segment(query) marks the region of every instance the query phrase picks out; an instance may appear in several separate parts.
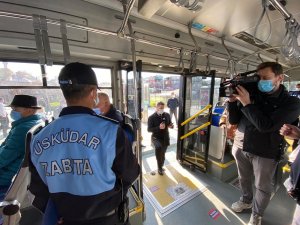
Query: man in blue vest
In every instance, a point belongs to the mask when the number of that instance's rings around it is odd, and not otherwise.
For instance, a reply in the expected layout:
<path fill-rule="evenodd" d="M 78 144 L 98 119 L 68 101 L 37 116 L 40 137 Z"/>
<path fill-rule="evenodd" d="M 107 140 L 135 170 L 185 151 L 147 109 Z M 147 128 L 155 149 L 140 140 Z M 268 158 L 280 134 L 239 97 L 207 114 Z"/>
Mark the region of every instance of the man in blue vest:
<path fill-rule="evenodd" d="M 63 68 L 59 75 L 59 83 L 68 106 L 62 109 L 59 117 L 35 135 L 31 144 L 31 168 L 32 176 L 30 190 L 36 197 L 33 204 L 44 212 L 49 198 L 55 206 L 61 224 L 68 225 L 97 225 L 128 224 L 128 204 L 126 196 L 127 191 L 134 180 L 138 177 L 140 169 L 136 159 L 132 152 L 130 144 L 118 123 L 97 115 L 92 109 L 98 104 L 96 75 L 90 66 L 80 63 L 70 63 Z"/>

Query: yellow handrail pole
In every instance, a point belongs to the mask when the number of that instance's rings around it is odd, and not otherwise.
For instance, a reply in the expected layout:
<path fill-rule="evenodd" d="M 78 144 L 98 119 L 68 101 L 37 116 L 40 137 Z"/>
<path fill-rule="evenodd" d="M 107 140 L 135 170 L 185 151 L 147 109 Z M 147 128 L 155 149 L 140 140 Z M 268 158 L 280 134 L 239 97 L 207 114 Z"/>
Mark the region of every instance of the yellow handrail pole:
<path fill-rule="evenodd" d="M 213 106 L 209 104 L 210 105 L 205 106 L 202 110 L 199 111 L 194 115 L 189 118 L 183 122 L 182 121 L 181 126 L 185 125 L 186 124 L 195 118 L 200 114 L 206 110 L 211 108 Z"/>
<path fill-rule="evenodd" d="M 195 128 L 195 129 L 180 137 L 181 141 L 182 140 L 193 134 L 198 131 L 210 125 L 212 123 L 208 122 L 202 125 L 197 128 Z"/>

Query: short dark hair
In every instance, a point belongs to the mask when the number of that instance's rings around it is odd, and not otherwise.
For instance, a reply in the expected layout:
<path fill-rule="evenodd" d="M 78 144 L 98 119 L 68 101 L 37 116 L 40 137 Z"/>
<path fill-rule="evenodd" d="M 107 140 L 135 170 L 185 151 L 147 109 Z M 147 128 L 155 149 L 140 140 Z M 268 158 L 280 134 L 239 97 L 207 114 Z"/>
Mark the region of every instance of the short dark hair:
<path fill-rule="evenodd" d="M 157 102 L 156 106 L 163 105 L 164 107 L 165 103 L 161 101 L 160 101 L 158 102 Z"/>
<path fill-rule="evenodd" d="M 279 63 L 275 62 L 264 62 L 260 64 L 257 67 L 257 71 L 270 67 L 272 71 L 275 75 L 276 76 L 283 74 L 283 69 L 282 67 Z"/>
<path fill-rule="evenodd" d="M 76 84 L 78 85 L 66 86 L 61 86 L 61 89 L 66 100 L 69 101 L 71 100 L 72 101 L 84 98 L 88 96 L 92 90 L 97 88 L 97 86 L 95 85 L 84 85 Z"/>

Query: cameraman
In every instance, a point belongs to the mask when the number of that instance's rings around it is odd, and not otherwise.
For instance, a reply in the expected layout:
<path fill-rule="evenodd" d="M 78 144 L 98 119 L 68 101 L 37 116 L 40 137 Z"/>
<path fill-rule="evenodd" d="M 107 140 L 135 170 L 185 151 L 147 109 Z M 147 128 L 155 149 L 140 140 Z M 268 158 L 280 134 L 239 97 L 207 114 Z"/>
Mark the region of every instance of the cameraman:
<path fill-rule="evenodd" d="M 284 139 L 279 133 L 279 129 L 286 123 L 293 123 L 299 115 L 300 111 L 300 100 L 289 95 L 285 88 L 281 83 L 284 77 L 282 66 L 275 62 L 264 62 L 257 67 L 257 72 L 260 78 L 258 85 L 258 91 L 251 99 L 249 93 L 244 87 L 238 85 L 236 89 L 237 93 L 230 97 L 229 102 L 229 120 L 230 124 L 237 124 L 238 126 L 235 136 L 232 151 L 233 156 L 235 157 L 238 169 L 241 194 L 240 200 L 232 204 L 231 209 L 236 212 L 242 212 L 243 210 L 252 208 L 252 213 L 248 225 L 260 225 L 263 214 L 269 202 L 272 191 L 272 181 L 279 161 L 283 152 L 284 143 Z M 252 189 L 253 175 L 254 173 L 256 191 L 254 198 Z"/>

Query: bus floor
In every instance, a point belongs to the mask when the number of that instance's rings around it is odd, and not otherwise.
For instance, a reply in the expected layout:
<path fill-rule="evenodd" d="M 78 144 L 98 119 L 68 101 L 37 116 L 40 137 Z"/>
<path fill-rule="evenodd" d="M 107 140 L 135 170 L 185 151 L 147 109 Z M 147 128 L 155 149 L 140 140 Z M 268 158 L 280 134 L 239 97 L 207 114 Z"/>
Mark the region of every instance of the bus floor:
<path fill-rule="evenodd" d="M 251 210 L 241 213 L 235 213 L 229 209 L 231 204 L 239 199 L 240 194 L 238 189 L 228 183 L 225 183 L 215 178 L 208 174 L 196 170 L 194 171 L 190 171 L 196 178 L 208 185 L 207 190 L 193 199 L 169 214 L 162 218 L 157 214 L 147 198 L 148 197 L 144 197 L 146 214 L 146 218 L 143 224 L 146 225 L 171 225 L 175 224 L 182 225 L 205 225 L 218 224 L 222 225 L 231 224 L 238 225 L 247 224 L 251 214 Z M 290 198 L 287 194 L 285 188 L 281 186 L 270 202 L 265 212 L 262 222 L 263 225 L 287 225 L 291 224 L 294 210 L 296 205 L 295 201 Z M 143 173 L 151 171 L 156 169 L 156 161 L 154 152 L 153 151 L 143 155 Z M 166 160 L 165 165 L 176 162 L 176 145 L 170 146 L 166 154 Z M 221 214 L 217 219 L 213 219 L 209 214 L 211 210 L 215 209 Z"/>
<path fill-rule="evenodd" d="M 202 182 L 208 185 L 206 190 L 201 194 L 169 214 L 162 218 L 157 214 L 147 198 L 144 194 L 146 218 L 142 225 L 228 225 L 240 225 L 247 224 L 249 220 L 251 212 L 250 210 L 243 213 L 235 213 L 230 210 L 230 206 L 234 201 L 238 200 L 240 194 L 238 189 L 228 183 L 225 183 L 216 178 L 215 178 L 208 174 L 195 170 L 196 171 L 188 171 Z M 265 212 L 262 223 L 264 225 L 287 225 L 291 224 L 294 211 L 296 204 L 287 194 L 285 188 L 281 186 L 271 201 Z M 22 211 L 22 218 L 19 225 L 39 225 L 42 218 L 42 214 L 30 207 Z M 156 161 L 153 149 L 143 155 L 143 173 L 149 172 L 156 169 Z M 171 145 L 168 149 L 166 155 L 166 160 L 165 165 L 176 162 L 176 145 Z M 209 216 L 209 211 L 215 209 L 221 214 L 216 220 Z"/>

